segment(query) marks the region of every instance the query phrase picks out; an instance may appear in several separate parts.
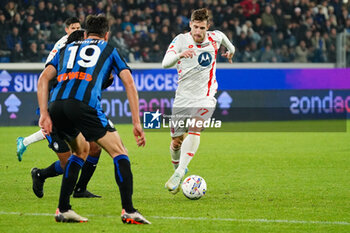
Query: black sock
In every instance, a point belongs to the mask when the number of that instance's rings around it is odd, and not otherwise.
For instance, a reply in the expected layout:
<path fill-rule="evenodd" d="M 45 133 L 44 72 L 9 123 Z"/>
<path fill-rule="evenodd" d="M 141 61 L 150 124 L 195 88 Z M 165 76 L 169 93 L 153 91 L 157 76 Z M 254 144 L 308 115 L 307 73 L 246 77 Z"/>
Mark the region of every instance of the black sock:
<path fill-rule="evenodd" d="M 130 163 L 128 156 L 124 155 L 119 155 L 114 158 L 115 170 L 115 178 L 117 183 L 119 187 L 121 198 L 122 204 L 122 208 L 127 212 L 134 212 L 135 210 L 132 203 L 133 185 L 133 178 L 131 170 Z"/>
<path fill-rule="evenodd" d="M 45 178 L 54 177 L 63 174 L 63 170 L 60 165 L 60 161 L 59 160 L 55 162 L 48 167 L 44 169 L 40 169 L 40 175 L 42 179 L 47 179 Z"/>
<path fill-rule="evenodd" d="M 83 166 L 84 160 L 74 155 L 72 155 L 68 160 L 68 161 L 64 170 L 64 172 L 61 187 L 59 202 L 58 209 L 59 207 L 60 212 L 65 212 L 71 209 L 70 200 L 70 196 L 72 193 L 76 183 L 81 167 Z"/>
<path fill-rule="evenodd" d="M 80 177 L 76 185 L 75 190 L 77 192 L 82 192 L 86 190 L 88 182 L 89 182 L 96 168 L 97 162 L 98 164 L 99 157 L 94 157 L 88 156 L 82 168 L 81 172 Z"/>

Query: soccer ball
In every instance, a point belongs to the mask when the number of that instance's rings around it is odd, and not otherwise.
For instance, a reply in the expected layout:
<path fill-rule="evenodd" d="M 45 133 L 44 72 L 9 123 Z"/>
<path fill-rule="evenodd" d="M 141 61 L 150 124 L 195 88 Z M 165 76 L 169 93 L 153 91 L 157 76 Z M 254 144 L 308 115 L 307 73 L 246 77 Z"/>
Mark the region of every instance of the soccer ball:
<path fill-rule="evenodd" d="M 196 200 L 201 198 L 204 194 L 205 195 L 207 187 L 205 180 L 201 177 L 197 175 L 192 175 L 186 178 L 185 178 L 182 184 L 182 190 L 184 195 L 188 198 L 192 200 Z"/>

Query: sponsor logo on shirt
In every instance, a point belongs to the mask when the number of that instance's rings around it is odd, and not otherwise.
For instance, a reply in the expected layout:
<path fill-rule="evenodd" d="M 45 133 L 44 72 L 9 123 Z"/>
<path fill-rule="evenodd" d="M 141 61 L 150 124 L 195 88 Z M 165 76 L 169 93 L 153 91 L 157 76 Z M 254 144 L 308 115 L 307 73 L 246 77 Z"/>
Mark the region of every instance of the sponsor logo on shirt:
<path fill-rule="evenodd" d="M 60 82 L 62 82 L 69 79 L 69 80 L 74 79 L 85 80 L 89 82 L 92 80 L 92 76 L 90 74 L 83 72 L 68 72 L 70 73 L 65 73 L 61 74 L 57 77 L 57 81 Z"/>
<path fill-rule="evenodd" d="M 206 52 L 201 53 L 198 57 L 198 62 L 201 66 L 206 67 L 210 65 L 212 61 L 212 57 L 210 53 Z"/>

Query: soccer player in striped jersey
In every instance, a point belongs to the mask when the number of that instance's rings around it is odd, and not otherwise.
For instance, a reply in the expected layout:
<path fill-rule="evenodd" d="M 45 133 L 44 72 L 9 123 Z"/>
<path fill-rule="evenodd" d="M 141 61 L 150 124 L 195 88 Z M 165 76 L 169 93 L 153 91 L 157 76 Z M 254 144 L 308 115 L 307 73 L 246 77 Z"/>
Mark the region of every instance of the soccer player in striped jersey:
<path fill-rule="evenodd" d="M 115 72 L 123 82 L 127 94 L 132 115 L 133 133 L 138 146 L 145 146 L 145 136 L 140 124 L 138 100 L 138 95 L 130 69 L 114 47 L 107 44 L 109 26 L 105 16 L 88 16 L 86 24 L 87 40 L 72 43 L 59 50 L 53 59 L 47 65 L 40 77 L 38 83 L 38 99 L 40 110 L 39 126 L 49 135 L 54 129 L 69 142 L 73 152 L 64 170 L 58 208 L 55 215 L 56 222 L 85 222 L 89 220 L 74 212 L 70 204 L 70 198 L 79 172 L 89 151 L 89 145 L 86 141 L 95 141 L 110 154 L 113 159 L 115 171 L 114 175 L 120 191 L 122 206 L 121 218 L 124 223 L 139 224 L 150 224 L 134 207 L 132 202 L 133 186 L 133 179 L 127 151 L 114 127 L 113 123 L 106 117 L 101 107 L 101 90 L 103 85 L 109 81 L 111 70 Z M 52 91 L 48 106 L 47 99 L 49 94 L 48 87 L 49 81 L 57 76 L 58 83 Z"/>
<path fill-rule="evenodd" d="M 191 31 L 187 33 L 176 36 L 170 44 L 162 62 L 163 68 L 170 68 L 176 64 L 178 75 L 178 85 L 172 111 L 172 122 L 186 121 L 190 117 L 193 122 L 204 121 L 210 119 L 215 109 L 216 102 L 215 95 L 218 85 L 216 81 L 216 60 L 218 51 L 221 44 L 229 50 L 223 54 L 231 64 L 235 48 L 226 36 L 221 31 L 208 31 L 209 27 L 209 19 L 208 10 L 204 8 L 193 11 L 191 18 L 190 25 Z M 187 128 L 174 123 L 171 129 L 171 138 L 170 151 L 173 165 L 175 169 L 174 173 L 166 183 L 165 186 L 171 193 L 175 194 L 179 191 L 181 181 L 191 160 L 195 154 L 200 144 L 200 136 L 202 128 L 195 123 Z M 184 138 L 185 131 L 189 134 Z"/>
<path fill-rule="evenodd" d="M 57 155 L 60 159 L 44 169 L 32 168 L 31 173 L 33 183 L 32 188 L 34 193 L 38 198 L 42 198 L 44 195 L 44 183 L 47 178 L 54 177 L 61 175 L 71 153 L 70 149 L 66 142 L 55 134 L 51 134 L 51 136 L 45 135 L 40 129 L 39 131 L 25 138 L 21 137 L 17 138 L 17 155 L 19 160 L 21 162 L 23 154 L 28 146 L 33 143 L 46 139 L 48 140 L 49 146 Z M 101 152 L 101 148 L 95 143 L 91 141 L 89 154 L 82 168 L 81 174 L 74 191 L 73 197 L 78 198 L 100 198 L 101 196 L 92 193 L 87 190 L 87 186 L 96 168 Z M 80 29 L 80 21 L 75 17 L 70 17 L 65 22 L 66 27 L 65 29 L 67 34 L 57 41 L 54 47 L 47 58 L 46 63 L 50 62 L 59 49 L 72 42 L 75 41 L 84 39 L 84 31 Z"/>

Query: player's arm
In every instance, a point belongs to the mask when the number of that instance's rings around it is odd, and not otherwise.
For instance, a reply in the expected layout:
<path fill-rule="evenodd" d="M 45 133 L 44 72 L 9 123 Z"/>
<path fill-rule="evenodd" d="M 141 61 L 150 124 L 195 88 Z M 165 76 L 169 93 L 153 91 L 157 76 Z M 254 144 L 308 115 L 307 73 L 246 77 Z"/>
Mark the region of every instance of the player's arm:
<path fill-rule="evenodd" d="M 233 44 L 230 41 L 225 34 L 219 31 L 215 31 L 218 33 L 222 36 L 222 45 L 224 45 L 227 49 L 228 51 L 225 53 L 221 54 L 222 56 L 227 58 L 230 63 L 232 63 L 232 58 L 235 52 L 235 48 Z"/>
<path fill-rule="evenodd" d="M 50 134 L 52 131 L 52 122 L 50 116 L 48 112 L 48 106 L 49 86 L 49 81 L 56 77 L 57 73 L 56 69 L 53 65 L 48 65 L 41 74 L 38 81 L 37 95 L 40 112 L 39 126 L 43 129 L 46 134 Z"/>
<path fill-rule="evenodd" d="M 118 74 L 121 79 L 125 88 L 129 102 L 129 104 L 132 116 L 133 130 L 134 135 L 138 146 L 145 146 L 146 140 L 145 141 L 145 136 L 141 126 L 139 114 L 139 101 L 137 89 L 136 89 L 133 78 L 129 69 L 124 69 Z"/>
<path fill-rule="evenodd" d="M 102 90 L 106 89 L 113 84 L 114 78 L 113 74 L 111 73 L 109 77 L 102 85 Z"/>
<path fill-rule="evenodd" d="M 192 58 L 195 54 L 194 50 L 193 49 L 189 49 L 182 52 L 180 52 L 181 45 L 182 41 L 182 35 L 180 35 L 175 38 L 174 39 L 169 46 L 167 51 L 163 59 L 162 63 L 162 67 L 165 68 L 169 68 L 175 65 L 180 59 L 185 58 Z"/>

